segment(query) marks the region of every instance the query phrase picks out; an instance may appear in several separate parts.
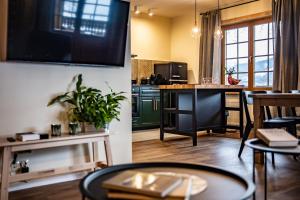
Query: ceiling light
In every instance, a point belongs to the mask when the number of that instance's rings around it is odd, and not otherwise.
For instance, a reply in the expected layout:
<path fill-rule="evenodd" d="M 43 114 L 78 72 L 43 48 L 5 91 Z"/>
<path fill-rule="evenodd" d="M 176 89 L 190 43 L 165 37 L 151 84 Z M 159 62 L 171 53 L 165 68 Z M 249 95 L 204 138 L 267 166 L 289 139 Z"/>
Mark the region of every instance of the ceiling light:
<path fill-rule="evenodd" d="M 134 12 L 136 15 L 140 14 L 140 11 L 138 6 L 136 4 L 134 7 Z"/>
<path fill-rule="evenodd" d="M 149 9 L 148 12 L 148 14 L 151 18 L 154 14 L 153 9 Z"/>
<path fill-rule="evenodd" d="M 192 37 L 196 37 L 195 38 L 200 36 L 200 29 L 197 22 L 197 4 L 196 0 L 195 0 L 194 11 L 194 27 L 192 29 Z"/>
<path fill-rule="evenodd" d="M 219 0 L 218 1 L 218 15 L 217 13 L 218 17 L 217 24 L 217 29 L 215 31 L 214 35 L 215 39 L 220 40 L 222 40 L 223 36 L 223 34 L 220 22 L 221 21 L 220 14 L 220 4 Z"/>

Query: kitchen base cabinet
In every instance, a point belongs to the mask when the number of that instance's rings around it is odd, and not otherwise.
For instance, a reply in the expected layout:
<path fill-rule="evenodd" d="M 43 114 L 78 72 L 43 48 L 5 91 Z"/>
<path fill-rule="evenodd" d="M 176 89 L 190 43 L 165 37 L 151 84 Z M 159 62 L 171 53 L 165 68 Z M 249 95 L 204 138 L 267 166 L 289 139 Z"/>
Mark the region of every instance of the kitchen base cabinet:
<path fill-rule="evenodd" d="M 160 124 L 160 91 L 157 86 L 141 86 L 140 88 L 139 109 L 139 116 L 137 117 L 133 117 L 132 122 L 132 124 L 133 130 L 137 130 L 153 128 L 159 128 Z"/>
<path fill-rule="evenodd" d="M 159 97 L 142 97 L 141 100 L 141 120 L 141 124 L 145 126 L 155 126 L 159 127 L 160 121 L 160 110 L 159 108 L 160 104 Z"/>

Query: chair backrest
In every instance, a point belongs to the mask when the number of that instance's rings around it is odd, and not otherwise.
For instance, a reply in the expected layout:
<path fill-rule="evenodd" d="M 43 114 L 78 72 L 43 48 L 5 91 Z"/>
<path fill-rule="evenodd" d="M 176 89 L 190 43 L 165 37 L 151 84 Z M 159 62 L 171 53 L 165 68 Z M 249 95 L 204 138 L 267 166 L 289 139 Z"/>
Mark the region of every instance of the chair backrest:
<path fill-rule="evenodd" d="M 250 123 L 252 122 L 249 111 L 248 105 L 253 105 L 253 96 L 251 95 L 258 94 L 265 94 L 268 92 L 264 91 L 244 91 L 243 94 L 243 101 L 245 112 L 247 123 L 251 124 Z"/>
<path fill-rule="evenodd" d="M 270 112 L 270 107 L 268 106 L 266 107 L 267 117 L 268 119 L 272 119 L 271 110 Z M 282 115 L 282 107 L 278 106 L 277 107 L 277 111 L 278 117 L 280 117 L 281 119 Z M 274 90 L 272 91 L 267 91 L 267 94 L 282 93 L 280 90 Z"/>
<path fill-rule="evenodd" d="M 300 90 L 290 90 L 289 93 L 296 94 L 300 94 Z M 297 116 L 297 115 L 295 107 L 293 107 L 291 108 L 293 116 Z"/>

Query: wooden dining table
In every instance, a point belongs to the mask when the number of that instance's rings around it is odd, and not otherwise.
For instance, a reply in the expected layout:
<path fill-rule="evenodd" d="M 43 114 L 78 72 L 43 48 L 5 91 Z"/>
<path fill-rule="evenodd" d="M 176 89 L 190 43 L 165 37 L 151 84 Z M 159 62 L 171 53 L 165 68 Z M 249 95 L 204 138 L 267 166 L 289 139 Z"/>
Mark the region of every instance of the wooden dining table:
<path fill-rule="evenodd" d="M 282 93 L 274 93 L 272 94 L 254 94 L 253 97 L 253 104 L 254 124 L 254 134 L 255 138 L 256 136 L 257 129 L 262 128 L 264 117 L 264 106 L 268 106 L 293 107 L 300 107 L 300 94 Z M 263 163 L 263 158 L 262 154 L 257 154 L 257 159 L 256 159 L 259 163 Z"/>

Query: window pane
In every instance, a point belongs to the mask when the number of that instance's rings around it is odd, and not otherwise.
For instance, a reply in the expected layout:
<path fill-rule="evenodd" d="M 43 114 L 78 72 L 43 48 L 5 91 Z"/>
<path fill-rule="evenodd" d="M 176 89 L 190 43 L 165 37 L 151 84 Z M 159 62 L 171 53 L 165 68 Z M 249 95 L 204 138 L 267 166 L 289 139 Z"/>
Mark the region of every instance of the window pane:
<path fill-rule="evenodd" d="M 275 40 L 271 39 L 269 41 L 269 54 L 273 54 L 273 47 L 274 49 L 273 45 L 273 41 Z"/>
<path fill-rule="evenodd" d="M 273 72 L 269 72 L 269 86 L 272 86 L 273 84 Z"/>
<path fill-rule="evenodd" d="M 273 66 L 274 60 L 273 56 L 269 56 L 269 70 L 272 71 L 273 71 Z"/>
<path fill-rule="evenodd" d="M 239 70 L 237 71 L 242 72 L 248 72 L 248 58 L 241 58 L 243 59 L 239 59 L 238 62 L 238 68 Z"/>
<path fill-rule="evenodd" d="M 97 0 L 86 0 L 86 3 L 95 4 L 97 3 Z"/>
<path fill-rule="evenodd" d="M 262 56 L 264 57 L 255 57 L 255 69 L 256 73 L 258 71 L 268 71 L 268 57 L 266 56 Z"/>
<path fill-rule="evenodd" d="M 255 40 L 266 39 L 268 38 L 268 23 L 266 24 L 256 25 L 255 28 Z"/>
<path fill-rule="evenodd" d="M 248 86 L 248 73 L 242 73 L 238 74 L 238 79 L 242 80 L 241 81 L 239 84 L 239 85 L 243 85 Z"/>
<path fill-rule="evenodd" d="M 262 55 L 268 55 L 268 40 L 264 40 L 262 41 L 256 41 L 255 44 L 254 49 L 255 47 L 255 56 Z"/>
<path fill-rule="evenodd" d="M 227 51 L 226 49 L 227 57 L 228 58 L 236 58 L 237 56 L 237 44 L 232 44 L 234 45 L 227 45 Z"/>
<path fill-rule="evenodd" d="M 248 41 L 248 27 L 243 27 L 245 28 L 239 28 L 238 31 L 238 41 L 240 42 L 244 42 Z"/>
<path fill-rule="evenodd" d="M 102 16 L 96 15 L 95 18 L 96 21 L 102 21 L 107 22 L 108 21 L 108 17 L 106 16 Z"/>
<path fill-rule="evenodd" d="M 111 4 L 111 0 L 98 0 L 98 4 L 105 5 L 110 5 Z"/>
<path fill-rule="evenodd" d="M 246 43 L 239 43 L 238 46 L 239 44 L 238 49 L 239 47 L 238 52 L 238 57 L 248 57 L 248 42 Z"/>
<path fill-rule="evenodd" d="M 265 72 L 261 73 L 255 73 L 255 78 L 254 83 L 255 81 L 255 86 L 268 86 L 268 72 Z"/>
<path fill-rule="evenodd" d="M 93 15 L 85 14 L 83 14 L 82 17 L 83 19 L 87 19 L 92 20 L 93 19 Z"/>
<path fill-rule="evenodd" d="M 97 6 L 96 10 L 96 14 L 99 15 L 106 15 L 106 17 L 109 13 L 109 7 L 105 6 Z"/>
<path fill-rule="evenodd" d="M 226 69 L 234 68 L 236 73 L 237 71 L 237 59 L 228 59 L 226 62 Z"/>
<path fill-rule="evenodd" d="M 94 14 L 95 9 L 95 5 L 87 4 L 85 4 L 83 12 L 85 14 Z"/>
<path fill-rule="evenodd" d="M 273 38 L 273 25 L 272 27 L 273 23 L 269 23 L 269 38 Z"/>
<path fill-rule="evenodd" d="M 227 30 L 226 33 L 226 44 L 231 43 L 236 43 L 237 41 L 237 29 L 233 29 L 231 30 Z"/>

